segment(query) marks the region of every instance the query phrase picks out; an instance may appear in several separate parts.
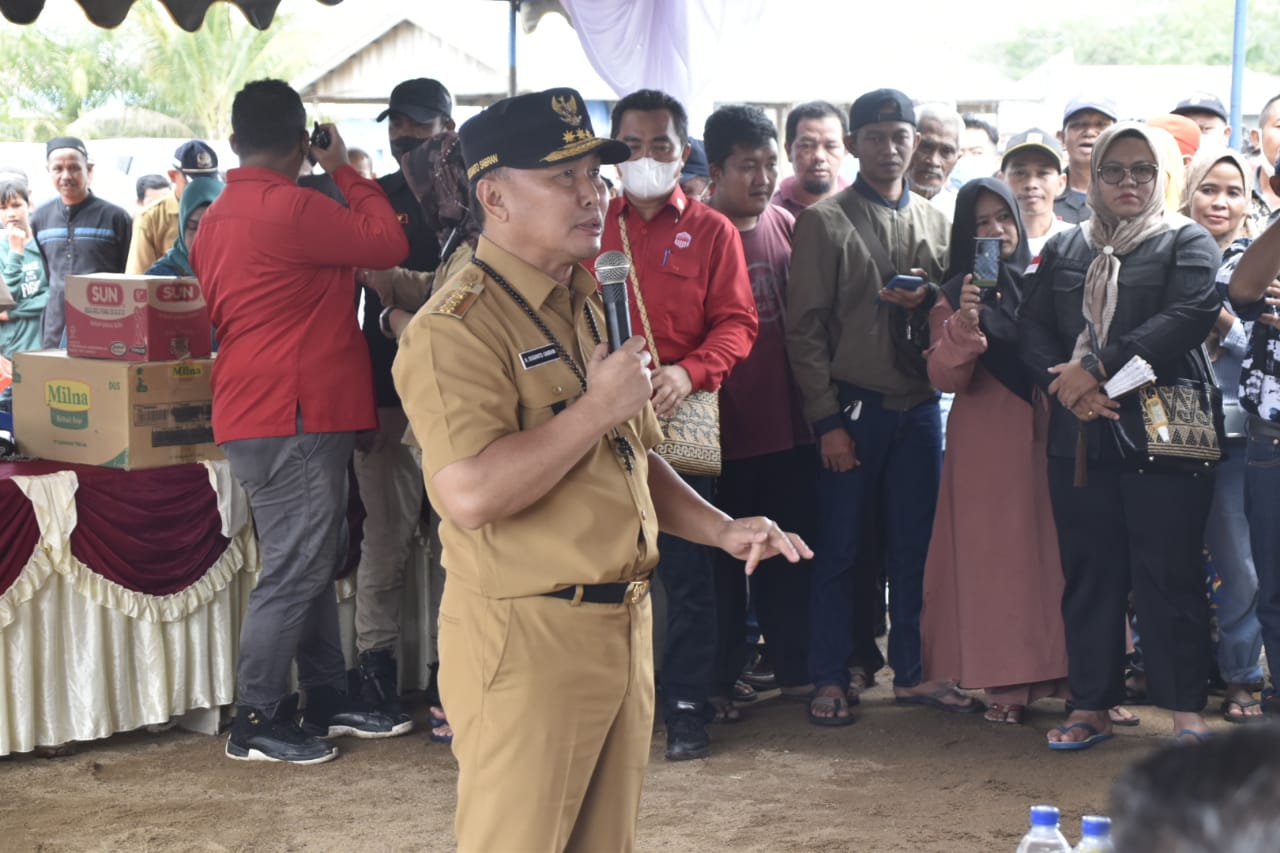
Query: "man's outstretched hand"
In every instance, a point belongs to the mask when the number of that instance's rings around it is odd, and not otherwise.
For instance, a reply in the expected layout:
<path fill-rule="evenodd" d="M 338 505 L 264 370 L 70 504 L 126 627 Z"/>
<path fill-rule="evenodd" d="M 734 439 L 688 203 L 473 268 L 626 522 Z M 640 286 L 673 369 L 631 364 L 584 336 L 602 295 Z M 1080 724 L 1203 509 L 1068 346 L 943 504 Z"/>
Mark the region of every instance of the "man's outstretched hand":
<path fill-rule="evenodd" d="M 793 563 L 813 558 L 813 552 L 799 535 L 783 531 L 778 525 L 767 517 L 757 516 L 726 521 L 716 543 L 721 549 L 737 559 L 744 560 L 746 574 L 751 575 L 760 562 L 780 554 Z"/>

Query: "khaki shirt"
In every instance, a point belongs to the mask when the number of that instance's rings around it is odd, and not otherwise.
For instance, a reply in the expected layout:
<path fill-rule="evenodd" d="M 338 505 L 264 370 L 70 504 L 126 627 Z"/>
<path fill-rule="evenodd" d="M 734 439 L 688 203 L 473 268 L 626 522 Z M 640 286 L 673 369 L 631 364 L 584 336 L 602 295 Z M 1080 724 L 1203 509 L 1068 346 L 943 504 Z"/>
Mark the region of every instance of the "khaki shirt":
<path fill-rule="evenodd" d="M 173 195 L 169 195 L 145 208 L 134 217 L 132 236 L 125 273 L 131 275 L 142 275 L 174 245 L 179 235 L 180 202 Z"/>
<path fill-rule="evenodd" d="M 422 447 L 424 479 L 434 507 L 444 507 L 432 477 L 448 464 L 477 455 L 496 439 L 544 424 L 582 395 L 581 385 L 567 363 L 551 354 L 548 340 L 513 298 L 474 264 L 467 263 L 439 287 L 401 336 L 392 374 L 405 411 Z M 657 560 L 657 518 L 647 484 L 647 451 L 662 439 L 651 406 L 618 428 L 636 451 L 631 473 L 613 447 L 612 433 L 607 434 L 539 501 L 514 515 L 473 530 L 461 529 L 442 511 L 443 562 L 451 580 L 481 594 L 497 598 L 536 595 L 576 585 L 628 581 L 646 576 Z M 595 345 L 582 308 L 589 301 L 598 330 L 604 334 L 603 308 L 593 278 L 579 265 L 568 289 L 482 237 L 475 254 L 502 275 L 523 297 L 582 368 Z"/>

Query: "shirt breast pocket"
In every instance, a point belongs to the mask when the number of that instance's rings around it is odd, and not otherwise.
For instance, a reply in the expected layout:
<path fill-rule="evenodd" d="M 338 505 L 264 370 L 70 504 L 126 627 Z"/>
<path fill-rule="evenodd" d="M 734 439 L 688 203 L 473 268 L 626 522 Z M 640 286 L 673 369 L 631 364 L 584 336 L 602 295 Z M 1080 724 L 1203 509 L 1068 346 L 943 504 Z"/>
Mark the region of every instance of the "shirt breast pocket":
<path fill-rule="evenodd" d="M 1133 327 L 1165 309 L 1166 289 L 1170 267 L 1158 260 L 1141 261 L 1136 260 L 1122 264 L 1118 280 L 1121 293 L 1128 295 L 1118 301 L 1117 314 L 1124 312 L 1130 318 L 1126 325 Z"/>
<path fill-rule="evenodd" d="M 521 432 L 533 429 L 548 421 L 565 408 L 581 394 L 581 387 L 576 377 L 562 361 L 537 366 L 525 371 L 518 381 L 519 401 L 519 420 Z"/>
<path fill-rule="evenodd" d="M 653 302 L 658 302 L 677 338 L 681 340 L 699 339 L 705 328 L 705 276 L 704 265 L 698 258 L 674 253 L 662 270 L 666 275 L 668 287 L 658 293 L 658 299 L 646 299 L 646 308 L 652 313 L 654 309 Z"/>

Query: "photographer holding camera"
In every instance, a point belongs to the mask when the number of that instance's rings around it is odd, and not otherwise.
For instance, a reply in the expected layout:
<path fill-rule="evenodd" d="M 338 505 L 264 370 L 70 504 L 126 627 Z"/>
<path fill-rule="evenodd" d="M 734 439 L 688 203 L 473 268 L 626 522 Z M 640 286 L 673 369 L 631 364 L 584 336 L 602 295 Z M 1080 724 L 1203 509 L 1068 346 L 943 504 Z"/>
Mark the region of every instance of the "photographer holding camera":
<path fill-rule="evenodd" d="M 345 144 L 333 125 L 324 125 L 309 139 L 304 107 L 297 93 L 281 80 L 248 83 L 233 101 L 231 145 L 242 166 L 229 172 L 226 189 L 206 212 L 189 260 L 204 290 L 221 348 L 212 375 L 214 435 L 249 497 L 261 544 L 262 571 L 244 617 L 237 668 L 237 713 L 225 751 L 229 758 L 312 764 L 336 758 L 337 749 L 318 738 L 342 734 L 381 738 L 403 733 L 411 726 L 365 707 L 345 696 L 346 670 L 340 643 L 333 581 L 347 554 L 347 468 L 358 432 L 373 429 L 377 423 L 368 350 L 354 316 L 354 267 L 388 268 L 401 262 L 409 251 L 404 232 L 382 188 L 350 167 Z M 337 184 L 349 207 L 297 186 L 296 178 L 307 155 L 312 154 Z M 290 665 L 296 657 L 299 683 L 309 698 L 300 726 L 294 720 L 298 699 L 289 692 Z"/>

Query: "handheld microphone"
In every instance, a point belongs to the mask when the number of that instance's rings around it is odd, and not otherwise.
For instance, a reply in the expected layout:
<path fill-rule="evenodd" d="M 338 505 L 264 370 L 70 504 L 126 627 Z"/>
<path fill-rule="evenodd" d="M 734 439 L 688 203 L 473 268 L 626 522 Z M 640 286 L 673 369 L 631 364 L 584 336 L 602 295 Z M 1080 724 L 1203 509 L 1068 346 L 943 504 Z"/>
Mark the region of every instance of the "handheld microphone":
<path fill-rule="evenodd" d="M 600 284 L 605 313 L 609 352 L 616 351 L 631 335 L 631 323 L 626 282 L 630 269 L 630 265 L 624 252 L 613 250 L 601 254 L 596 260 L 594 266 L 595 275 Z"/>

